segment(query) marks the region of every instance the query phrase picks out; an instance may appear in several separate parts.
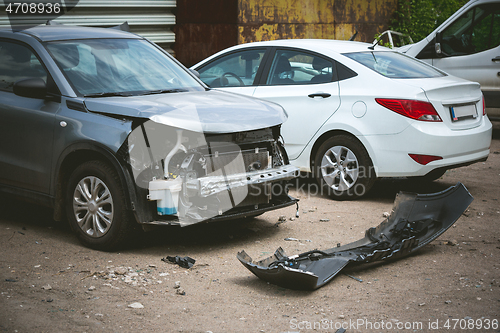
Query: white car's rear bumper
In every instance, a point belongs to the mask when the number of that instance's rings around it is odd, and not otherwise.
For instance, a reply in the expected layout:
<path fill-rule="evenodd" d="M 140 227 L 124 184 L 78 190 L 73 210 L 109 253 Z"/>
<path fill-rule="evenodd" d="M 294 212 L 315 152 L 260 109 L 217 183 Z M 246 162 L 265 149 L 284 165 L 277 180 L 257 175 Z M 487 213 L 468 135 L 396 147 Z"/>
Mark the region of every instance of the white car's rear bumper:
<path fill-rule="evenodd" d="M 444 124 L 416 122 L 400 133 L 392 135 L 378 135 L 360 138 L 368 149 L 374 163 L 378 177 L 401 177 L 422 176 L 438 168 L 450 168 L 483 160 L 489 156 L 492 133 L 492 126 L 488 118 L 484 117 L 479 126 L 464 130 L 451 130 Z M 434 155 L 443 158 L 424 165 L 417 163 L 408 154 Z"/>

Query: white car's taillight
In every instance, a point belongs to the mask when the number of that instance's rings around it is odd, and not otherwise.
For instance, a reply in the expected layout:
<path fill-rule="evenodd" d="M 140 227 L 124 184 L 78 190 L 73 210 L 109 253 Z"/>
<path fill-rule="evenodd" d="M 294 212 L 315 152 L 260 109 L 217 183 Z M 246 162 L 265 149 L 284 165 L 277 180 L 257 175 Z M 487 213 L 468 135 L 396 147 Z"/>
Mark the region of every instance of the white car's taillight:
<path fill-rule="evenodd" d="M 434 161 L 443 159 L 443 157 L 439 156 L 430 155 L 414 154 L 408 154 L 414 161 L 422 165 L 426 165 L 431 162 Z"/>
<path fill-rule="evenodd" d="M 390 99 L 376 98 L 377 103 L 387 108 L 392 111 L 415 120 L 424 121 L 440 122 L 442 121 L 440 117 L 435 109 L 431 103 L 422 101 L 414 100 Z"/>
<path fill-rule="evenodd" d="M 485 101 L 484 94 L 482 94 L 482 95 L 482 102 L 483 112 L 483 116 L 487 116 L 486 115 Z"/>

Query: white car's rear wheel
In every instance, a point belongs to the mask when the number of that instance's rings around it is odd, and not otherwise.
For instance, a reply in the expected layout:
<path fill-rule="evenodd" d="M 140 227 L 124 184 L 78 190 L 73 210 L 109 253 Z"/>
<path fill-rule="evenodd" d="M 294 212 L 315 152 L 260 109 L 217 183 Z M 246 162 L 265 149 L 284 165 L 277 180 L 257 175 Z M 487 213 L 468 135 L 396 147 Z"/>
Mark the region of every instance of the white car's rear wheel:
<path fill-rule="evenodd" d="M 334 198 L 343 199 L 353 199 L 358 198 L 366 194 L 372 186 L 376 178 L 374 169 L 370 158 L 364 147 L 355 139 L 346 135 L 339 135 L 327 139 L 320 147 L 316 155 L 314 175 L 318 183 L 325 192 Z"/>

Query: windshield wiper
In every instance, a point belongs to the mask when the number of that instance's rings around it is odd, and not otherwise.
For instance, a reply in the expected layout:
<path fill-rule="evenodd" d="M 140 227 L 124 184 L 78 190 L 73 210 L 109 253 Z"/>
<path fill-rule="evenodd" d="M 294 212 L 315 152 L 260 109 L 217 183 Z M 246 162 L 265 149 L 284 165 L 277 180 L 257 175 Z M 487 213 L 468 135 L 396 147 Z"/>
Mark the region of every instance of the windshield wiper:
<path fill-rule="evenodd" d="M 106 97 L 119 96 L 126 97 L 134 95 L 130 93 L 118 92 L 103 92 L 101 93 L 96 93 L 84 95 L 84 97 Z"/>
<path fill-rule="evenodd" d="M 153 90 L 142 93 L 141 95 L 162 94 L 165 93 L 169 93 L 186 92 L 187 90 L 188 89 L 177 88 L 175 89 L 165 89 Z"/>

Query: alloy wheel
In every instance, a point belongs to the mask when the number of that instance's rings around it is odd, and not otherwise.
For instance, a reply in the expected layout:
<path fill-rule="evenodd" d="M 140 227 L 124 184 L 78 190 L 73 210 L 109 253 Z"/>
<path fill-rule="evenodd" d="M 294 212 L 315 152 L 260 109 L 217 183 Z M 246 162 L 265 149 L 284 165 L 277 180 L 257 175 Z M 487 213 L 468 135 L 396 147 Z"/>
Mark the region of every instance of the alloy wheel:
<path fill-rule="evenodd" d="M 344 191 L 348 190 L 355 185 L 359 175 L 359 164 L 356 156 L 349 148 L 342 146 L 336 146 L 327 150 L 323 156 L 320 167 L 322 176 L 325 182 L 333 189 L 337 191 Z"/>
<path fill-rule="evenodd" d="M 83 232 L 89 236 L 97 238 L 106 234 L 110 228 L 113 220 L 114 210 L 113 198 L 107 185 L 101 180 L 94 176 L 87 176 L 79 181 L 74 191 L 73 198 L 73 210 L 77 224 L 81 228 Z"/>

